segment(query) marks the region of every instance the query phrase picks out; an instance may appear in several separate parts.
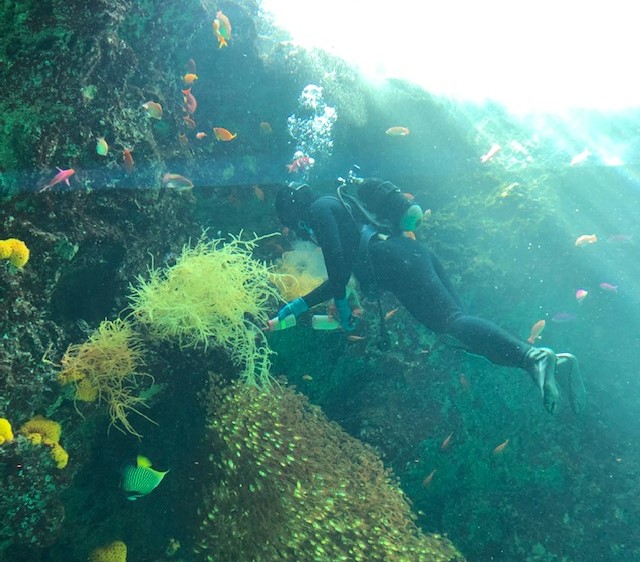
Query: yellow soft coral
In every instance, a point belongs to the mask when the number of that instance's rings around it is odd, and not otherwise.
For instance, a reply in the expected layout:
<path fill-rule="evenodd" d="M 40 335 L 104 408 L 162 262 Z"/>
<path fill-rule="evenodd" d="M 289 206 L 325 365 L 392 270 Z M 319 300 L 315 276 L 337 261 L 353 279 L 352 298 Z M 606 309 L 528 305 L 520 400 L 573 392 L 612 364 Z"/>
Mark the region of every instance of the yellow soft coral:
<path fill-rule="evenodd" d="M 127 548 L 125 543 L 121 541 L 113 541 L 115 542 L 97 548 L 92 551 L 89 557 L 89 562 L 126 562 Z"/>
<path fill-rule="evenodd" d="M 0 444 L 12 441 L 14 438 L 11 425 L 9 421 L 4 418 L 0 418 Z"/>
<path fill-rule="evenodd" d="M 59 423 L 39 415 L 28 421 L 20 427 L 19 433 L 29 439 L 33 445 L 43 445 L 48 446 L 51 450 L 51 458 L 55 461 L 57 468 L 62 469 L 66 467 L 68 462 L 68 454 L 59 443 L 61 435 L 61 427 Z"/>
<path fill-rule="evenodd" d="M 140 383 L 143 377 L 153 380 L 152 375 L 139 371 L 144 363 L 142 343 L 130 323 L 121 319 L 103 321 L 85 342 L 69 346 L 61 361 L 61 370 L 58 375 L 58 379 L 61 384 L 75 383 L 75 399 L 80 401 L 105 403 L 108 407 L 112 425 L 119 429 L 139 436 L 128 419 L 129 413 L 135 413 L 148 419 L 140 410 L 146 406 L 145 399 L 139 396 Z"/>
<path fill-rule="evenodd" d="M 262 328 L 268 324 L 268 313 L 273 303 L 280 299 L 273 281 L 274 273 L 271 268 L 251 256 L 260 237 L 245 241 L 236 236 L 224 245 L 221 240 L 207 241 L 203 236 L 194 247 L 185 246 L 175 264 L 165 269 L 149 269 L 149 281 L 140 276 L 129 297 L 134 316 L 149 327 L 151 335 L 159 339 L 175 340 L 181 347 L 194 348 L 200 346 L 217 345 L 228 351 L 234 363 L 241 366 L 243 379 L 249 384 L 269 387 L 270 350 Z"/>
<path fill-rule="evenodd" d="M 5 240 L 0 240 L 0 259 L 8 259 L 13 266 L 17 268 L 22 268 L 27 262 L 31 253 L 23 241 L 13 238 Z"/>

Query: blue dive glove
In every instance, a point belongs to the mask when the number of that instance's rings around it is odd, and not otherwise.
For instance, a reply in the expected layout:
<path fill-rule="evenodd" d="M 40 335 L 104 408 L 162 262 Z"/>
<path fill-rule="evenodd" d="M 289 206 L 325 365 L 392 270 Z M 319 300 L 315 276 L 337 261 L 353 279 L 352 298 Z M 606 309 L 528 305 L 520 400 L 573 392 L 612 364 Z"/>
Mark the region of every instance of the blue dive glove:
<path fill-rule="evenodd" d="M 334 299 L 339 321 L 341 326 L 343 330 L 350 332 L 354 331 L 356 327 L 357 319 L 353 317 L 350 305 L 346 297 L 342 299 Z"/>
<path fill-rule="evenodd" d="M 294 315 L 296 318 L 305 312 L 309 310 L 309 307 L 302 297 L 300 297 L 283 306 L 277 314 L 277 318 L 282 321 L 289 315 Z"/>

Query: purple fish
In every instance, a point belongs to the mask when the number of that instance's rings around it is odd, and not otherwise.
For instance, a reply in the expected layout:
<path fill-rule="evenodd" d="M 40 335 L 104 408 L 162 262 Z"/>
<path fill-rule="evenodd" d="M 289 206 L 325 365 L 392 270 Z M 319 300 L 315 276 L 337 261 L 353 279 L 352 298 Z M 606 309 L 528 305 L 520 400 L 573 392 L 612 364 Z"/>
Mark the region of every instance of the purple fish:
<path fill-rule="evenodd" d="M 617 293 L 618 285 L 613 285 L 609 283 L 605 282 L 599 284 L 599 287 L 605 291 Z"/>
<path fill-rule="evenodd" d="M 576 315 L 571 313 L 565 312 L 557 312 L 550 320 L 556 323 L 563 323 L 570 322 L 576 319 Z"/>
<path fill-rule="evenodd" d="M 619 243 L 617 244 L 631 243 L 632 241 L 632 236 L 628 234 L 617 234 L 611 236 L 607 238 L 607 242 L 610 243 Z"/>

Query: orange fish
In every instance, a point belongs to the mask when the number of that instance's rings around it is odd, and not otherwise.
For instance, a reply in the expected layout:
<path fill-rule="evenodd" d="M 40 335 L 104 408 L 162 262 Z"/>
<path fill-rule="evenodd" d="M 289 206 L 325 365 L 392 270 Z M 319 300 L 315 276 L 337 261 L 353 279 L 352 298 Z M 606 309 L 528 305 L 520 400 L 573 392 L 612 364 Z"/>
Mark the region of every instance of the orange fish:
<path fill-rule="evenodd" d="M 410 231 L 403 231 L 402 234 L 403 236 L 412 240 L 416 240 L 416 237 L 414 232 Z"/>
<path fill-rule="evenodd" d="M 389 320 L 391 318 L 396 314 L 399 309 L 399 307 L 397 307 L 387 312 L 384 317 L 385 320 Z"/>
<path fill-rule="evenodd" d="M 442 442 L 441 445 L 441 450 L 446 450 L 449 446 L 450 445 L 453 433 L 452 431 Z"/>
<path fill-rule="evenodd" d="M 219 127 L 214 127 L 213 130 L 215 136 L 216 136 L 217 140 L 227 142 L 232 140 L 237 137 L 237 133 L 233 134 L 225 128 Z"/>
<path fill-rule="evenodd" d="M 231 39 L 231 31 L 232 33 L 231 24 L 229 19 L 220 9 L 216 14 L 216 18 L 219 22 L 219 30 L 222 35 L 227 41 Z"/>
<path fill-rule="evenodd" d="M 578 247 L 588 244 L 592 244 L 597 242 L 597 236 L 594 234 L 590 235 L 582 235 L 577 238 L 575 242 L 575 246 Z"/>
<path fill-rule="evenodd" d="M 200 140 L 208 136 L 207 135 L 205 132 L 199 132 L 195 134 L 196 139 Z"/>
<path fill-rule="evenodd" d="M 530 335 L 527 341 L 532 344 L 534 344 L 535 340 L 539 337 L 544 328 L 546 324 L 545 319 L 535 322 L 531 329 Z"/>
<path fill-rule="evenodd" d="M 183 98 L 186 110 L 191 114 L 193 114 L 197 107 L 197 102 L 195 97 L 191 93 L 191 88 L 186 89 L 181 91 L 184 97 Z"/>
<path fill-rule="evenodd" d="M 498 144 L 493 144 L 489 150 L 488 152 L 483 155 L 482 155 L 480 159 L 482 163 L 484 163 L 490 160 L 501 150 L 501 146 Z"/>
<path fill-rule="evenodd" d="M 190 85 L 197 80 L 198 80 L 198 78 L 197 74 L 193 73 L 188 73 L 183 76 L 183 80 L 185 84 Z"/>
<path fill-rule="evenodd" d="M 133 170 L 134 166 L 134 162 L 131 154 L 131 150 L 125 148 L 123 151 L 123 164 L 126 170 L 130 172 Z"/>
<path fill-rule="evenodd" d="M 362 341 L 366 339 L 364 336 L 354 335 L 348 335 L 347 338 L 348 341 L 353 342 L 357 342 Z"/>
<path fill-rule="evenodd" d="M 155 119 L 162 119 L 163 112 L 162 107 L 160 104 L 152 101 L 148 101 L 141 106 L 146 110 L 148 116 Z"/>
<path fill-rule="evenodd" d="M 220 22 L 218 19 L 214 19 L 213 24 L 213 31 L 215 36 L 218 41 L 219 48 L 227 47 L 227 42 L 221 32 L 220 26 Z"/>
<path fill-rule="evenodd" d="M 422 487 L 424 488 L 428 488 L 432 482 L 433 479 L 436 472 L 435 468 L 433 471 L 426 476 L 425 477 L 422 482 Z"/>
<path fill-rule="evenodd" d="M 265 199 L 265 195 L 263 191 L 259 186 L 255 185 L 254 184 L 253 189 L 254 193 L 257 199 L 261 200 L 259 201 L 264 201 Z"/>
<path fill-rule="evenodd" d="M 188 115 L 183 115 L 183 120 L 189 129 L 194 130 L 196 126 L 196 124 L 194 120 Z"/>
<path fill-rule="evenodd" d="M 409 128 L 401 126 L 395 126 L 388 128 L 384 133 L 390 136 L 406 136 L 410 134 L 410 132 Z"/>
<path fill-rule="evenodd" d="M 504 442 L 494 448 L 493 453 L 493 455 L 497 455 L 502 453 L 505 449 L 509 443 L 509 439 L 507 438 Z"/>

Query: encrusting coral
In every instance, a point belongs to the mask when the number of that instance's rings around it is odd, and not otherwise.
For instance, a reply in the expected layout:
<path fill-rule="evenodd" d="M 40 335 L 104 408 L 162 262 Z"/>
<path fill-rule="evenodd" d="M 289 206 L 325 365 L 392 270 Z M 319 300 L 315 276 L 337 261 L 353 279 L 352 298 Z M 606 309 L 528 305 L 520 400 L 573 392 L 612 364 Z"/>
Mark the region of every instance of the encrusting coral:
<path fill-rule="evenodd" d="M 329 422 L 317 407 L 310 405 L 304 396 L 285 386 L 274 385 L 269 393 L 237 382 L 223 388 L 212 376 L 211 390 L 207 399 L 210 460 L 200 508 L 201 521 L 196 551 L 202 560 L 232 562 L 237 561 L 339 561 L 438 562 L 463 560 L 461 554 L 443 537 L 423 533 L 416 525 L 409 504 L 395 479 L 372 449 L 346 434 L 337 424 Z"/>
<path fill-rule="evenodd" d="M 149 280 L 138 276 L 138 285 L 131 288 L 130 302 L 134 317 L 149 327 L 152 337 L 176 341 L 181 347 L 192 348 L 216 345 L 228 352 L 235 364 L 241 367 L 243 379 L 249 384 L 266 387 L 270 382 L 270 350 L 262 329 L 268 322 L 268 302 L 281 299 L 272 281 L 274 274 L 270 268 L 252 257 L 252 251 L 260 239 L 244 240 L 234 236 L 227 244 L 219 240 L 206 241 L 203 236 L 193 248 L 187 244 L 173 266 L 165 268 L 149 268 Z"/>
<path fill-rule="evenodd" d="M 58 380 L 63 385 L 75 383 L 75 400 L 90 402 L 96 401 L 107 404 L 112 426 L 138 436 L 129 419 L 129 413 L 135 413 L 149 420 L 139 409 L 146 406 L 144 399 L 134 393 L 139 387 L 140 378 L 145 377 L 152 379 L 152 375 L 138 371 L 144 363 L 142 356 L 142 345 L 129 322 L 120 319 L 103 321 L 85 343 L 69 345 L 62 359 Z"/>

